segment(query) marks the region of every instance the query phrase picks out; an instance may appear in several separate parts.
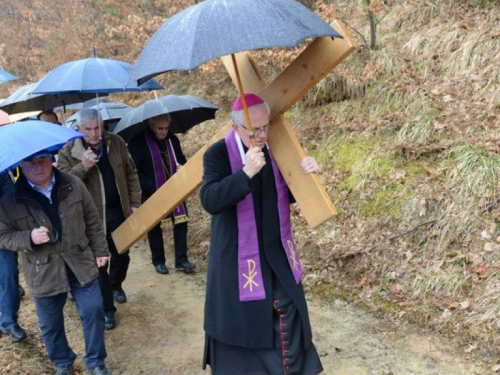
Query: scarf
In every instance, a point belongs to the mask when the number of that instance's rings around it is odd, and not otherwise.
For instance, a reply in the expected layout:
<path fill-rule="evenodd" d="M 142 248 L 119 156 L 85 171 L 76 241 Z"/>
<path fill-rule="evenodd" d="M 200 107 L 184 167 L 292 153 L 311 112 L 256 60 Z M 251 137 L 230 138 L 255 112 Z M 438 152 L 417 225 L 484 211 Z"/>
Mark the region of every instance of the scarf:
<path fill-rule="evenodd" d="M 161 153 L 156 140 L 152 132 L 146 129 L 145 134 L 146 140 L 152 159 L 156 185 L 157 190 L 167 181 L 166 168 L 165 164 L 163 161 Z M 177 161 L 171 140 L 167 138 L 161 141 L 166 143 L 167 155 L 169 162 L 169 170 L 170 176 L 176 173 L 177 169 Z M 189 221 L 184 201 L 174 209 L 172 214 L 167 215 L 169 218 L 173 213 L 174 221 L 174 225 Z"/>
<path fill-rule="evenodd" d="M 242 302 L 247 301 L 262 300 L 266 298 L 261 269 L 257 229 L 252 194 L 248 193 L 237 205 L 238 241 L 238 267 L 239 297 Z M 289 197 L 288 188 L 274 159 L 269 151 L 277 193 L 277 201 L 280 225 L 280 231 L 281 241 L 296 282 L 300 282 L 302 274 L 302 268 L 291 232 Z M 233 129 L 226 136 L 225 141 L 228 151 L 232 174 L 243 168 L 245 156 L 241 140 Z"/>

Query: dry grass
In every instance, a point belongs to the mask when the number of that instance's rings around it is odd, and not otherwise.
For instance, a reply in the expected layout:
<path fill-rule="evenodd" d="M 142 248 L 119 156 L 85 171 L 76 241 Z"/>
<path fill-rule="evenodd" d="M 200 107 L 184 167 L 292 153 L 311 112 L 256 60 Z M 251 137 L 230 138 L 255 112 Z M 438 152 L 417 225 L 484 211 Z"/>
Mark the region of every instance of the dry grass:
<path fill-rule="evenodd" d="M 443 14 L 443 9 L 439 10 L 440 17 L 418 32 L 414 34 L 406 44 L 405 48 L 415 60 L 429 67 L 437 64 L 442 67 L 446 76 L 453 77 L 458 75 L 470 77 L 479 89 L 485 90 L 500 83 L 500 23 L 500 8 L 492 7 L 486 15 L 486 22 L 482 19 L 475 24 L 462 21 L 455 11 L 448 10 L 452 15 L 447 12 Z M 442 23 L 445 16 L 450 16 L 455 22 Z"/>

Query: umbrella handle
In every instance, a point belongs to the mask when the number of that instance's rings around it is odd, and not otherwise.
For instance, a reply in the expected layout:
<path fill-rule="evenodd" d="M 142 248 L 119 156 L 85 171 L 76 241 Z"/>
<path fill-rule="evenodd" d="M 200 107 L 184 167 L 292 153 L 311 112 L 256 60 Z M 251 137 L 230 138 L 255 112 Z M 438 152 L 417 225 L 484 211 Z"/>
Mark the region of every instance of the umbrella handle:
<path fill-rule="evenodd" d="M 239 73 L 235 56 L 234 54 L 231 54 L 231 56 L 236 76 L 237 80 L 238 89 L 240 93 L 240 96 L 242 100 L 243 108 L 247 125 L 247 130 L 248 128 L 251 143 L 252 147 L 256 147 L 256 143 L 255 136 L 248 111 L 248 109 L 244 92 L 243 87 Z"/>

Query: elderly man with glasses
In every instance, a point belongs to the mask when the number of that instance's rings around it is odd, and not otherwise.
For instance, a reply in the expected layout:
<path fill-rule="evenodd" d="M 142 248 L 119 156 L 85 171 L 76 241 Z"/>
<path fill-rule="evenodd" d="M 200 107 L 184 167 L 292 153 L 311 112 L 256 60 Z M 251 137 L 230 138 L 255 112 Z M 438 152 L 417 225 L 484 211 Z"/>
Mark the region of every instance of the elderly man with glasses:
<path fill-rule="evenodd" d="M 242 101 L 239 97 L 235 102 L 231 113 L 232 129 L 224 139 L 210 146 L 204 154 L 203 165 L 203 184 L 200 192 L 201 202 L 206 211 L 212 215 L 210 248 L 208 266 L 204 326 L 206 337 L 204 367 L 209 364 L 214 375 L 260 374 L 265 375 L 313 375 L 322 372 L 322 365 L 313 343 L 306 302 L 301 281 L 302 270 L 296 245 L 292 237 L 289 206 L 293 198 L 267 144 L 270 108 L 258 95 L 245 94 L 249 115 L 253 128 L 253 135 L 249 132 L 242 108 Z M 300 166 L 303 173 L 315 173 L 320 171 L 316 161 L 307 155 L 301 162 Z"/>
<path fill-rule="evenodd" d="M 77 311 L 82 321 L 86 352 L 83 360 L 92 375 L 110 375 L 103 362 L 106 357 L 104 337 L 104 311 L 98 281 L 98 267 L 105 265 L 109 258 L 106 240 L 100 220 L 90 194 L 80 179 L 59 171 L 52 166 L 53 156 L 47 151 L 41 151 L 20 162 L 22 173 L 11 190 L 0 201 L 0 246 L 22 252 L 25 277 L 29 290 L 34 298 L 36 309 L 43 338 L 49 357 L 55 366 L 57 375 L 73 375 L 73 363 L 76 356 L 68 344 L 65 332 L 63 311 L 69 290 L 75 299 Z"/>

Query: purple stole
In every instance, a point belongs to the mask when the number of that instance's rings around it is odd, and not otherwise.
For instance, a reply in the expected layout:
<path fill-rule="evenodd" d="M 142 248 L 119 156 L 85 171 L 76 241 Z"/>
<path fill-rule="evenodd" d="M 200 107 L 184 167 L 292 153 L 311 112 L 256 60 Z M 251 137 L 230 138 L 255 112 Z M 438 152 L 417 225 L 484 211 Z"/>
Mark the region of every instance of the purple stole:
<path fill-rule="evenodd" d="M 166 165 L 165 167 L 155 136 L 148 128 L 145 132 L 145 137 L 151 156 L 153 163 L 153 167 L 155 175 L 156 188 L 158 189 L 168 180 L 165 171 Z M 177 161 L 171 141 L 168 139 L 164 139 L 168 153 L 170 172 L 171 177 L 177 170 Z M 173 210 L 174 220 L 174 224 L 177 224 L 188 221 L 185 204 L 182 202 Z M 166 216 L 170 218 L 170 215 Z"/>
<path fill-rule="evenodd" d="M 237 205 L 238 241 L 238 267 L 239 297 L 242 302 L 247 301 L 262 300 L 266 298 L 261 270 L 259 248 L 257 230 L 252 193 L 248 193 Z M 274 159 L 269 151 L 277 192 L 277 200 L 279 216 L 281 241 L 296 282 L 299 283 L 303 272 L 294 240 L 291 233 L 289 192 L 288 188 Z M 244 154 L 241 142 L 235 131 L 231 130 L 225 138 L 225 142 L 228 150 L 232 174 L 243 168 L 243 162 Z"/>

